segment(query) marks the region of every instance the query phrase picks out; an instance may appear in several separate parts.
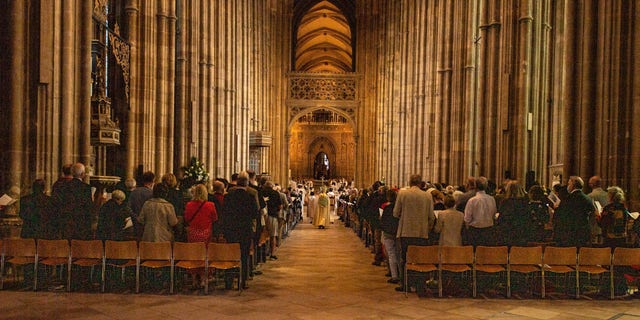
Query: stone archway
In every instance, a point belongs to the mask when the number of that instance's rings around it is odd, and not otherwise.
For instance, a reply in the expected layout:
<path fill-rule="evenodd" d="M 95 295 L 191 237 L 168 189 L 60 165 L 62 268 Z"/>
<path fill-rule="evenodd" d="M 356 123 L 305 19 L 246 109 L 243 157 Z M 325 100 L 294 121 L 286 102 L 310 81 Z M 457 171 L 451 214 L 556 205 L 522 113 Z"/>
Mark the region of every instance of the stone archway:
<path fill-rule="evenodd" d="M 289 170 L 293 179 L 301 179 L 314 178 L 314 162 L 317 154 L 323 152 L 327 155 L 330 166 L 328 179 L 342 177 L 349 179 L 353 179 L 355 172 L 355 148 L 354 127 L 352 123 L 342 115 L 329 108 L 309 108 L 296 117 L 289 127 L 290 136 L 289 147 Z"/>

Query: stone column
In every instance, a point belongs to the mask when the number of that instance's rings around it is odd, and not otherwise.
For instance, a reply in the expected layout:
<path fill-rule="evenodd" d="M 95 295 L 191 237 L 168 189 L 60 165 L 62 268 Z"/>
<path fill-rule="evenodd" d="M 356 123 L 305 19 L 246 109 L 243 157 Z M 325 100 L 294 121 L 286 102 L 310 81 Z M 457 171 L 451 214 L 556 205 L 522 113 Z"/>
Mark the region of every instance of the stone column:
<path fill-rule="evenodd" d="M 91 124 L 91 64 L 92 60 L 91 55 L 91 48 L 93 36 L 93 22 L 92 18 L 93 8 L 93 3 L 90 1 L 81 1 L 78 10 L 80 14 L 76 15 L 80 18 L 76 25 L 79 36 L 79 52 L 74 64 L 79 65 L 79 76 L 77 79 L 74 74 L 73 80 L 78 91 L 78 100 L 76 103 L 79 110 L 78 114 L 79 118 L 78 142 L 79 146 L 79 161 L 88 165 L 92 156 L 92 149 L 90 140 Z M 73 36 L 77 33 L 69 30 Z"/>
<path fill-rule="evenodd" d="M 9 97 L 10 121 L 9 137 L 10 141 L 8 153 L 9 164 L 8 187 L 21 186 L 21 179 L 24 175 L 24 171 L 28 168 L 23 168 L 22 161 L 24 154 L 24 132 L 25 128 L 24 117 L 24 112 L 28 106 L 25 100 L 26 92 L 25 71 L 27 51 L 26 45 L 28 44 L 27 39 L 27 4 L 23 1 L 9 1 L 9 25 L 11 29 L 7 31 L 10 38 L 10 71 L 11 81 Z"/>
<path fill-rule="evenodd" d="M 138 110 L 141 106 L 138 97 L 140 90 L 140 86 L 142 82 L 138 75 L 138 47 L 138 17 L 139 13 L 138 4 L 138 0 L 126 0 L 125 8 L 127 23 L 127 39 L 131 45 L 130 60 L 130 87 L 129 110 L 127 118 L 125 139 L 126 151 L 126 177 L 133 177 L 137 164 L 137 144 L 139 140 L 135 138 L 138 136 L 137 127 Z"/>
<path fill-rule="evenodd" d="M 640 37 L 640 0 L 635 0 L 631 6 L 633 14 L 631 15 L 631 19 L 633 27 L 630 39 L 635 39 L 631 45 L 632 67 L 630 89 L 631 87 L 631 111 L 630 118 L 632 124 L 637 124 L 629 127 L 627 135 L 630 140 L 630 154 L 628 158 L 630 162 L 628 174 L 630 179 L 629 183 L 630 187 L 629 199 L 634 199 L 635 204 L 633 210 L 638 210 L 638 199 L 640 199 L 640 139 L 635 137 L 640 137 L 640 126 L 636 125 L 640 123 L 640 93 L 640 40 L 638 40 Z"/>

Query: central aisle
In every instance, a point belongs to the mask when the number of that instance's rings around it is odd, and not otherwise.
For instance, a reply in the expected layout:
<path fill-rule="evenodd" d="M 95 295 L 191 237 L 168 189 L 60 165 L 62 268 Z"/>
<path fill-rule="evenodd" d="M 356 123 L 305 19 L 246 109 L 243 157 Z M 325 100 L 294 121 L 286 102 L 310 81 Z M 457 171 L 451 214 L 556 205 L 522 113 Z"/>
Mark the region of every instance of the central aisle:
<path fill-rule="evenodd" d="M 344 299 L 348 296 L 351 300 L 361 295 L 370 298 L 377 293 L 381 300 L 393 292 L 393 285 L 386 283 L 386 267 L 372 266 L 373 256 L 351 229 L 347 229 L 338 221 L 324 229 L 318 229 L 307 223 L 300 223 L 291 233 L 277 253 L 279 260 L 267 262 L 262 268 L 266 277 L 258 276 L 254 284 L 261 286 L 266 285 L 271 288 L 285 288 L 292 293 L 292 299 L 303 299 L 315 305 L 319 303 L 329 303 L 339 305 L 344 303 Z M 302 294 L 306 297 L 297 297 Z"/>

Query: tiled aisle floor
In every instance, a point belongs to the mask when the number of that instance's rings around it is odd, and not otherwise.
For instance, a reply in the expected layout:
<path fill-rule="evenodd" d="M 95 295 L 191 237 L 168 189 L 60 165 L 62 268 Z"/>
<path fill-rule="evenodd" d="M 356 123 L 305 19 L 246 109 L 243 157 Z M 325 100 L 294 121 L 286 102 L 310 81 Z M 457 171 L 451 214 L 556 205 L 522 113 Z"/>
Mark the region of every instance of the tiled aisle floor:
<path fill-rule="evenodd" d="M 413 293 L 407 298 L 394 290 L 394 285 L 386 283 L 385 268 L 371 265 L 372 255 L 352 231 L 339 224 L 333 224 L 325 230 L 319 230 L 306 223 L 298 226 L 285 241 L 277 254 L 279 259 L 265 264 L 262 268 L 263 274 L 249 282 L 250 288 L 240 295 L 235 291 L 218 290 L 207 296 L 192 294 L 161 295 L 155 294 L 119 294 L 0 291 L 0 319 L 200 319 L 391 319 L 633 319 L 640 320 L 640 301 L 537 300 L 495 299 L 420 299 Z"/>

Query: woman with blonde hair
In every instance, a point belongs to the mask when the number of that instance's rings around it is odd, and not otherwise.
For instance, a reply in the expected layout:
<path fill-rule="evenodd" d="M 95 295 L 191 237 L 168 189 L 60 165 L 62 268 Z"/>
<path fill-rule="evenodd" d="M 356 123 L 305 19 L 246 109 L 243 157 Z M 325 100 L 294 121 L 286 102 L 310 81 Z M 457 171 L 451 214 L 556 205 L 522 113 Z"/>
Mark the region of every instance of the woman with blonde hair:
<path fill-rule="evenodd" d="M 521 184 L 516 180 L 510 180 L 506 186 L 505 191 L 505 197 L 498 207 L 498 216 L 496 222 L 496 235 L 499 245 L 518 246 L 523 246 L 527 244 L 530 238 L 530 233 L 533 227 L 531 218 L 528 212 L 528 198 Z"/>
<path fill-rule="evenodd" d="M 186 204 L 184 214 L 184 222 L 187 227 L 187 238 L 188 242 L 203 242 L 208 243 L 211 239 L 213 222 L 217 221 L 218 217 L 216 209 L 213 202 L 208 201 L 208 191 L 206 186 L 202 184 L 199 184 L 193 187 L 193 199 Z M 206 279 L 204 276 L 204 269 L 196 271 L 201 278 L 201 286 L 203 286 Z M 197 287 L 196 277 L 194 274 L 193 281 L 193 286 Z"/>

